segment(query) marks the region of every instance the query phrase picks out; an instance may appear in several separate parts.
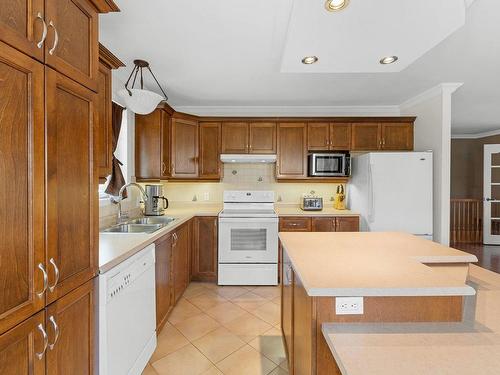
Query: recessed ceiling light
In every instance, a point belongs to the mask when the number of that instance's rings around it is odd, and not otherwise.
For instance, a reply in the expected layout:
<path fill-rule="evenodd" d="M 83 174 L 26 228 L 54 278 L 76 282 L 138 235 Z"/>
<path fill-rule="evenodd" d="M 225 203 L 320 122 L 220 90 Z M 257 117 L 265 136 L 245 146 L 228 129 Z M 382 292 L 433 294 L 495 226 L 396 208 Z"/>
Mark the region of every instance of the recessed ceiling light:
<path fill-rule="evenodd" d="M 307 56 L 302 59 L 302 63 L 308 65 L 316 63 L 318 61 L 318 57 L 316 56 Z"/>
<path fill-rule="evenodd" d="M 344 9 L 348 6 L 349 2 L 349 0 L 326 0 L 325 5 L 325 7 L 328 11 L 333 12 L 339 11 Z"/>
<path fill-rule="evenodd" d="M 391 64 L 397 61 L 398 59 L 398 57 L 396 56 L 387 56 L 383 58 L 382 58 L 379 62 L 384 65 Z"/>

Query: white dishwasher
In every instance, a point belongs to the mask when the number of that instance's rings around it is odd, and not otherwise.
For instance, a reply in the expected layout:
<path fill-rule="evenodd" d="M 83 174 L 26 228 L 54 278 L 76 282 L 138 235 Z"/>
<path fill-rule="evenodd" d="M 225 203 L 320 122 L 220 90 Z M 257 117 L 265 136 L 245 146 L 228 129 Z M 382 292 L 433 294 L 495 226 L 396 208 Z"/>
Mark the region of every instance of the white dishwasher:
<path fill-rule="evenodd" d="M 140 375 L 145 367 L 156 347 L 155 266 L 155 246 L 152 244 L 110 270 L 99 276 L 99 375 Z"/>

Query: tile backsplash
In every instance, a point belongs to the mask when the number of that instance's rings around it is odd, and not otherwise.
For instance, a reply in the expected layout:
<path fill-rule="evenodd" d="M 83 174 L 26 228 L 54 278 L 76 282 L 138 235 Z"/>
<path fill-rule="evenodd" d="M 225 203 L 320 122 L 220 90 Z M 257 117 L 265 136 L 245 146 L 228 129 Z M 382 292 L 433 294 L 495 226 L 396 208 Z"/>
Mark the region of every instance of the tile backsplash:
<path fill-rule="evenodd" d="M 217 203 L 215 202 L 222 202 L 223 190 L 271 190 L 275 192 L 276 200 L 285 203 L 291 203 L 298 204 L 303 193 L 310 194 L 311 192 L 323 198 L 325 206 L 334 195 L 338 184 L 332 183 L 278 183 L 275 178 L 275 164 L 223 164 L 224 170 L 224 176 L 221 182 L 163 182 L 165 196 L 171 201 L 176 202 L 189 202 L 193 201 Z"/>

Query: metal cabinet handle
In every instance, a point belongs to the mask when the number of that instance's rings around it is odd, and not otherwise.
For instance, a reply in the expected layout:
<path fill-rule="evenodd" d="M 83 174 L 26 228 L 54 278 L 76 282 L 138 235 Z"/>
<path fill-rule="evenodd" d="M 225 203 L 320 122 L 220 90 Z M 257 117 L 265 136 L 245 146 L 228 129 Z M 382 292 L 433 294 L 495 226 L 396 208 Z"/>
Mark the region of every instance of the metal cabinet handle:
<path fill-rule="evenodd" d="M 36 293 L 39 298 L 40 298 L 43 296 L 47 289 L 48 285 L 48 275 L 42 263 L 40 263 L 39 262 L 38 267 L 42 272 L 43 276 L 43 287 L 42 291 Z"/>
<path fill-rule="evenodd" d="M 44 344 L 43 348 L 41 352 L 37 352 L 35 353 L 38 359 L 41 360 L 43 357 L 46 351 L 48 344 L 48 337 L 46 332 L 44 329 L 43 325 L 41 324 L 42 323 L 38 324 L 37 328 L 42 334 Z"/>
<path fill-rule="evenodd" d="M 50 350 L 54 350 L 53 349 L 58 340 L 60 332 L 59 327 L 57 324 L 53 315 L 52 314 L 49 318 L 49 321 L 52 323 L 55 334 L 55 336 L 54 341 L 50 344 L 49 342 L 48 346 Z"/>
<path fill-rule="evenodd" d="M 58 283 L 60 275 L 60 273 L 55 261 L 53 258 L 50 258 L 49 263 L 53 266 L 54 270 L 55 278 L 54 284 L 51 286 L 49 286 L 49 291 L 52 292 L 54 291 Z"/>
<path fill-rule="evenodd" d="M 292 226 L 298 226 L 298 223 L 288 223 Z"/>
<path fill-rule="evenodd" d="M 166 170 L 166 165 L 163 161 L 162 163 L 162 175 L 164 175 Z"/>
<path fill-rule="evenodd" d="M 171 169 L 172 175 L 175 171 L 175 168 L 174 163 L 171 163 Z"/>
<path fill-rule="evenodd" d="M 49 51 L 49 54 L 52 56 L 58 44 L 59 40 L 58 33 L 56 28 L 53 22 L 54 21 L 50 21 L 48 25 L 54 29 L 54 43 L 52 47 Z"/>
<path fill-rule="evenodd" d="M 40 19 L 42 22 L 43 26 L 43 30 L 41 39 L 37 44 L 37 48 L 42 48 L 43 44 L 45 41 L 47 34 L 47 26 L 45 21 L 41 14 L 41 12 L 38 12 L 36 16 L 36 19 Z"/>
<path fill-rule="evenodd" d="M 287 284 L 287 285 L 291 283 L 291 276 L 292 266 L 290 265 L 288 265 L 288 267 L 285 273 Z"/>

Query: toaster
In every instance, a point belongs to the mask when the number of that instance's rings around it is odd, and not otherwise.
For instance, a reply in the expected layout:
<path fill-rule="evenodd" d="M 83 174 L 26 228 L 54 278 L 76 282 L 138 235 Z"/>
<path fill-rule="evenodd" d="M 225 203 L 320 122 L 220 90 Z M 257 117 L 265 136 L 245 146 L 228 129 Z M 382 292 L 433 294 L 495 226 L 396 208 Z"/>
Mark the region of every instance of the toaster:
<path fill-rule="evenodd" d="M 305 211 L 319 211 L 323 209 L 323 198 L 319 197 L 309 197 L 303 196 L 301 202 L 301 209 Z"/>

